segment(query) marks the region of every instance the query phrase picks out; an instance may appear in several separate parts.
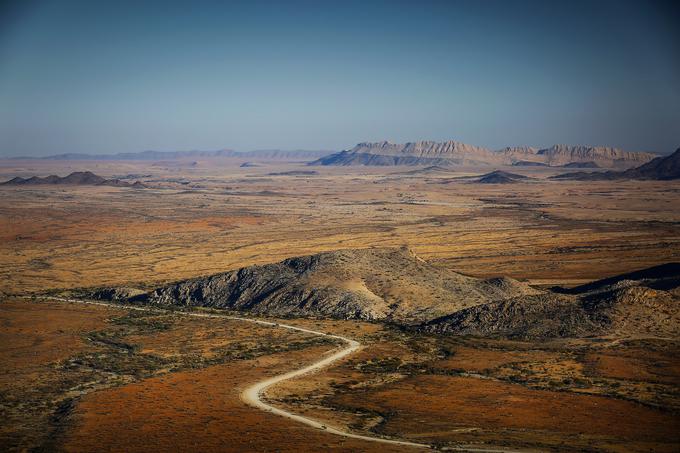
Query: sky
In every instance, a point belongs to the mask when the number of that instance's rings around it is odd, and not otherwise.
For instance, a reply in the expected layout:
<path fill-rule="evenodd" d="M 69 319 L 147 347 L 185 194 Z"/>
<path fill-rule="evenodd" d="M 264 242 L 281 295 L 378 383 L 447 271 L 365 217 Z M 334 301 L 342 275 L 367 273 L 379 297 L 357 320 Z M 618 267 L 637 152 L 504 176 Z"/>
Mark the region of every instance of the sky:
<path fill-rule="evenodd" d="M 680 12 L 673 2 L 634 1 L 346 1 L 138 1 L 0 0 L 0 156 L 39 156 L 71 152 L 106 153 L 160 150 L 347 149 L 362 141 L 454 140 L 495 149 L 518 145 L 546 147 L 557 143 L 614 146 L 633 151 L 671 152 L 680 146 Z"/>

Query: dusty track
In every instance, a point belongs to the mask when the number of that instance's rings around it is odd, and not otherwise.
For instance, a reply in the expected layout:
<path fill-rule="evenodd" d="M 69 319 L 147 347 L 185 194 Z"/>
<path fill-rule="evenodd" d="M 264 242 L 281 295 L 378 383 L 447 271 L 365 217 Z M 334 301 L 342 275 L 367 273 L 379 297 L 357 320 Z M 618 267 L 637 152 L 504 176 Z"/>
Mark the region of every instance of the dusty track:
<path fill-rule="evenodd" d="M 317 372 L 344 358 L 357 351 L 361 348 L 361 344 L 355 340 L 344 337 L 285 324 L 255 319 L 216 314 L 183 312 L 183 315 L 195 317 L 212 318 L 220 318 L 248 322 L 293 330 L 343 341 L 346 346 L 312 364 L 296 370 L 260 381 L 246 388 L 240 395 L 243 402 L 255 408 L 275 414 L 332 434 L 349 438 L 394 445 L 426 449 L 431 449 L 432 445 L 392 439 L 355 434 L 336 427 L 328 426 L 319 421 L 296 414 L 273 406 L 263 401 L 262 396 L 268 388 L 280 382 L 311 373 Z M 120 305 L 84 300 L 53 297 L 43 297 L 47 299 L 75 303 L 121 308 L 138 311 L 162 313 L 166 310 L 147 307 Z M 506 453 L 514 450 L 493 449 L 470 447 L 447 447 L 446 450 L 494 453 Z"/>

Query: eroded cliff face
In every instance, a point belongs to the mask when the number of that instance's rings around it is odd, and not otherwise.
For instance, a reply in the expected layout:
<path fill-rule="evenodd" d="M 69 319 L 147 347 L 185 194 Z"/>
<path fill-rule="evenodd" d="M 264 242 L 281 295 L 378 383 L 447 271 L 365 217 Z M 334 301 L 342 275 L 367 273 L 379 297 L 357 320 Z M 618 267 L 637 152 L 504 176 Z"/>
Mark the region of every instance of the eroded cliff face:
<path fill-rule="evenodd" d="M 461 165 L 468 164 L 511 165 L 518 162 L 536 163 L 554 166 L 559 166 L 576 163 L 589 163 L 608 168 L 628 168 L 637 166 L 649 161 L 658 156 L 648 153 L 630 152 L 608 147 L 557 145 L 543 149 L 528 147 L 508 147 L 495 151 L 476 146 L 454 141 L 437 142 L 431 141 L 422 141 L 399 144 L 384 141 L 380 142 L 363 142 L 348 150 L 326 156 L 310 164 L 314 165 Z"/>

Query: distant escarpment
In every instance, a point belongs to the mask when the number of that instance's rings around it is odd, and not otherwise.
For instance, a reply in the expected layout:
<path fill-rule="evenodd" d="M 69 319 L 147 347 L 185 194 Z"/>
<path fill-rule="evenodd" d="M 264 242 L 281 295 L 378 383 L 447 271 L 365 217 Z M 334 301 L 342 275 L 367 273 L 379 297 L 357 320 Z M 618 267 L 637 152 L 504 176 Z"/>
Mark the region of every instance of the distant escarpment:
<path fill-rule="evenodd" d="M 590 172 L 578 172 L 562 174 L 551 178 L 555 179 L 587 181 L 606 180 L 623 180 L 627 179 L 642 180 L 669 180 L 680 179 L 680 148 L 670 155 L 658 157 L 640 166 L 624 171 Z"/>
<path fill-rule="evenodd" d="M 502 171 L 501 170 L 498 170 L 482 175 L 473 182 L 484 184 L 509 184 L 528 180 L 533 179 L 526 176 Z"/>
<path fill-rule="evenodd" d="M 60 177 L 56 175 L 52 175 L 45 177 L 39 177 L 35 176 L 28 178 L 16 177 L 10 180 L 0 184 L 1 185 L 23 186 L 28 185 L 79 185 L 102 186 L 122 187 L 145 188 L 144 184 L 138 181 L 132 183 L 118 179 L 106 179 L 86 170 L 85 172 L 74 172 L 64 177 Z"/>
<path fill-rule="evenodd" d="M 95 160 L 118 161 L 122 160 L 137 161 L 180 160 L 194 159 L 198 158 L 202 159 L 227 158 L 268 161 L 307 161 L 319 158 L 332 152 L 328 150 L 292 150 L 268 149 L 249 151 L 236 151 L 227 149 L 208 151 L 201 150 L 179 151 L 160 151 L 150 150 L 138 152 L 132 152 L 109 154 L 68 153 L 37 158 L 25 157 L 18 157 L 14 159 L 68 160 Z"/>
<path fill-rule="evenodd" d="M 309 163 L 309 165 L 338 165 L 342 166 L 365 165 L 381 166 L 402 165 L 444 166 L 459 165 L 533 165 L 560 166 L 579 163 L 609 168 L 628 168 L 648 162 L 657 156 L 650 153 L 630 152 L 608 147 L 556 145 L 543 149 L 528 147 L 508 147 L 495 151 L 480 147 L 453 141 L 440 142 L 424 141 L 396 144 L 384 141 L 372 143 L 360 143 L 352 149 L 328 155 Z"/>

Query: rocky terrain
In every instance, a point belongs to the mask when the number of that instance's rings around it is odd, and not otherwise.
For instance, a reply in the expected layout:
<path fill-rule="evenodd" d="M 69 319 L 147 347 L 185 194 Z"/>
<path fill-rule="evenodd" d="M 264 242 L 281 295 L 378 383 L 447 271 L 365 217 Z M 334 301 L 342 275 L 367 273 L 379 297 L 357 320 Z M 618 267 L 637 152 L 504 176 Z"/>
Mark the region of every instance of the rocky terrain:
<path fill-rule="evenodd" d="M 619 336 L 649 335 L 674 338 L 680 336 L 680 264 L 670 264 L 595 282 L 571 289 L 540 290 L 511 278 L 478 279 L 429 264 L 405 248 L 373 248 L 335 251 L 288 259 L 278 263 L 245 267 L 237 270 L 175 283 L 144 293 L 127 288 L 101 289 L 87 295 L 94 298 L 162 305 L 199 306 L 240 310 L 270 316 L 326 317 L 340 319 L 380 320 L 413 327 L 430 333 L 535 339 L 556 337 Z"/>
<path fill-rule="evenodd" d="M 559 166 L 575 163 L 581 163 L 611 168 L 627 168 L 640 165 L 653 159 L 657 156 L 651 153 L 631 152 L 609 147 L 557 145 L 543 149 L 528 147 L 508 147 L 495 151 L 480 147 L 453 141 L 440 142 L 424 141 L 396 144 L 384 141 L 372 143 L 360 143 L 350 150 L 343 151 L 320 158 L 309 165 L 328 165 L 343 166 L 366 165 L 382 166 L 399 165 L 437 165 L 441 166 L 460 165 L 511 165 L 520 162 L 524 165 L 536 165 Z"/>
<path fill-rule="evenodd" d="M 625 337 L 648 336 L 678 338 L 680 331 L 680 263 L 673 263 L 598 281 L 571 289 L 557 288 L 550 292 L 478 305 L 423 324 L 420 328 L 427 332 L 462 335 L 493 336 L 528 339 L 535 339 L 555 337 L 578 337 L 605 336 Z"/>
<path fill-rule="evenodd" d="M 566 165 L 576 162 L 587 163 L 590 165 L 595 164 L 602 167 L 627 167 L 639 165 L 647 162 L 657 157 L 655 154 L 639 152 L 630 152 L 610 147 L 577 146 L 563 145 L 555 145 L 549 148 L 538 150 L 535 155 L 537 158 L 532 160 L 544 162 L 552 166 Z"/>
<path fill-rule="evenodd" d="M 182 151 L 160 151 L 150 150 L 138 152 L 107 154 L 68 153 L 37 158 L 25 157 L 17 157 L 16 159 L 64 160 L 102 160 L 119 161 L 123 160 L 137 161 L 170 160 L 200 158 L 238 158 L 280 161 L 291 160 L 305 161 L 318 158 L 333 152 L 326 150 L 286 150 L 274 149 L 247 151 L 236 151 L 228 149 L 209 151 L 200 150 Z"/>
<path fill-rule="evenodd" d="M 185 281 L 159 288 L 145 294 L 129 297 L 129 289 L 113 290 L 109 288 L 93 292 L 90 297 L 164 305 L 184 305 L 234 309 L 272 316 L 315 316 L 345 319 L 381 320 L 407 324 L 417 324 L 455 311 L 496 300 L 541 293 L 522 282 L 507 278 L 483 280 L 471 277 L 428 264 L 406 248 L 374 248 L 335 251 L 288 259 L 278 263 L 245 267 L 237 270 Z"/>
<path fill-rule="evenodd" d="M 74 172 L 64 177 L 60 177 L 56 175 L 52 175 L 45 177 L 34 176 L 29 178 L 16 177 L 1 184 L 4 185 L 86 185 L 105 186 L 122 187 L 143 188 L 147 187 L 139 181 L 132 183 L 118 179 L 106 179 L 93 173 L 88 171 L 82 172 Z"/>
<path fill-rule="evenodd" d="M 526 176 L 498 170 L 482 175 L 473 182 L 487 184 L 508 184 L 525 181 L 530 179 L 532 179 Z"/>
<path fill-rule="evenodd" d="M 436 165 L 432 165 L 427 167 L 406 171 L 395 173 L 393 175 L 413 176 L 417 176 L 424 175 L 422 176 L 435 175 L 450 175 L 456 172 L 450 167 L 440 166 Z"/>
<path fill-rule="evenodd" d="M 564 168 L 601 168 L 597 164 L 597 163 L 590 161 L 586 161 L 588 162 L 573 162 L 563 165 Z"/>
<path fill-rule="evenodd" d="M 680 179 L 680 147 L 673 154 L 663 157 L 658 157 L 638 167 L 619 172 L 613 171 L 598 173 L 580 172 L 568 173 L 554 176 L 553 179 L 580 180 L 586 181 L 605 180 L 621 180 L 625 179 L 646 180 L 667 180 Z"/>
<path fill-rule="evenodd" d="M 516 161 L 512 163 L 512 166 L 517 166 L 536 167 L 549 167 L 549 165 L 545 163 L 540 162 L 526 161 L 522 160 L 520 161 Z"/>

